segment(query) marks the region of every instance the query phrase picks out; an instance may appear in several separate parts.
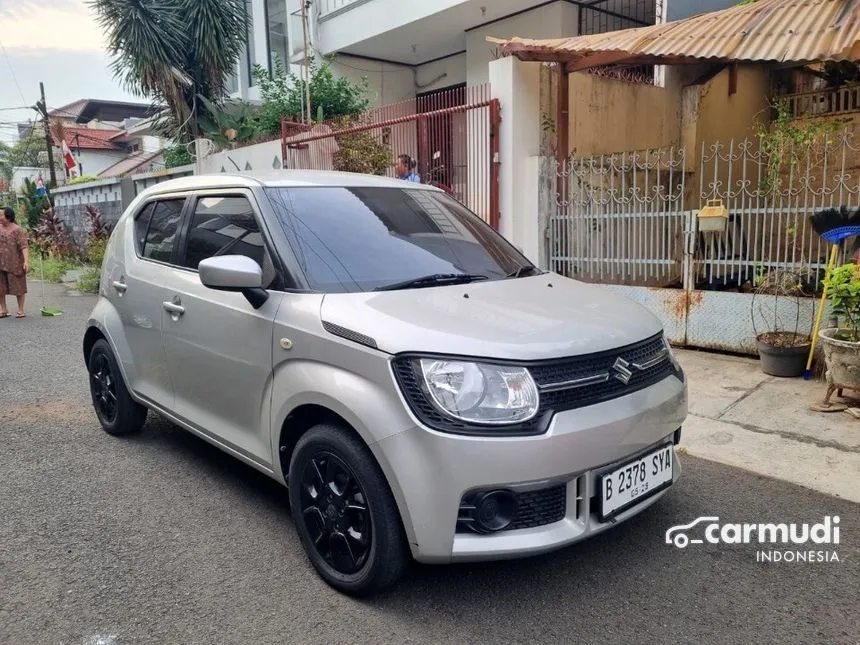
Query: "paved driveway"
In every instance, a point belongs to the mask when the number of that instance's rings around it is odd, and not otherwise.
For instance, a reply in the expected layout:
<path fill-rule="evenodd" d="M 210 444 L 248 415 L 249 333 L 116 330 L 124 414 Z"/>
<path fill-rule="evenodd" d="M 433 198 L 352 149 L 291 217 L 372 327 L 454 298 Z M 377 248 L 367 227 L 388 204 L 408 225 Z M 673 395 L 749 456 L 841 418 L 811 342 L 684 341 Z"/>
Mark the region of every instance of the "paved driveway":
<path fill-rule="evenodd" d="M 511 562 L 443 567 L 417 566 L 395 590 L 374 600 L 360 602 L 334 593 L 315 576 L 300 549 L 282 487 L 153 415 L 140 436 L 118 440 L 101 432 L 89 407 L 79 341 L 91 299 L 66 297 L 54 286 L 49 303 L 65 308 L 64 317 L 0 320 L 0 644 L 94 644 L 443 643 L 860 643 L 857 602 L 860 597 L 860 506 L 698 459 L 683 458 L 683 481 L 649 512 L 603 535 L 553 555 Z M 828 514 L 841 516 L 840 562 L 809 564 L 760 564 L 749 546 L 691 546 L 682 551 L 663 543 L 666 528 L 712 514 L 726 521 L 816 522 Z"/>

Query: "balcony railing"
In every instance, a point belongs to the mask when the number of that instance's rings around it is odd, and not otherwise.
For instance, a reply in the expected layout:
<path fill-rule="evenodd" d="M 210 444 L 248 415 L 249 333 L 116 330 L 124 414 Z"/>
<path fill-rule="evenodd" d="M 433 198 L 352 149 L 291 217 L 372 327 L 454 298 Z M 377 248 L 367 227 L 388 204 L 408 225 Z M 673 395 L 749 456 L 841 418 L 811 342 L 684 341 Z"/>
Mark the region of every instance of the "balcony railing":
<path fill-rule="evenodd" d="M 850 112 L 860 111 L 860 84 L 842 87 L 836 90 L 813 91 L 786 95 L 779 97 L 781 101 L 786 101 L 791 115 L 795 118 L 826 116 Z"/>
<path fill-rule="evenodd" d="M 366 1 L 368 0 L 319 0 L 319 16 L 321 19 L 340 12 L 349 6 L 357 3 Z"/>

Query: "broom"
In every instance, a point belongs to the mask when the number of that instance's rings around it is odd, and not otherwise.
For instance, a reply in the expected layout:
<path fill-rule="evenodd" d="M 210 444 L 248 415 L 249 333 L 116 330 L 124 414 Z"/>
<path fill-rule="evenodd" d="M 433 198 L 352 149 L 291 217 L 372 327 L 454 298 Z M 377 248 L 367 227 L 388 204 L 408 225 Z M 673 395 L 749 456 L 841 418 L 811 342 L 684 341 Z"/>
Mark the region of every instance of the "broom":
<path fill-rule="evenodd" d="M 54 307 L 49 307 L 45 305 L 45 286 L 44 271 L 44 258 L 40 251 L 40 262 L 41 284 L 42 305 L 40 312 L 42 316 L 51 317 L 61 316 L 63 313 L 62 309 Z"/>
<path fill-rule="evenodd" d="M 860 234 L 860 208 L 853 213 L 849 213 L 847 207 L 843 206 L 838 210 L 834 208 L 824 210 L 812 215 L 810 219 L 814 231 L 824 240 L 832 245 L 831 251 L 825 275 L 829 275 L 835 265 L 840 244 L 845 240 Z M 812 378 L 811 366 L 813 362 L 818 333 L 823 315 L 828 290 L 826 283 L 823 289 L 815 322 L 807 364 L 803 375 L 804 381 Z"/>

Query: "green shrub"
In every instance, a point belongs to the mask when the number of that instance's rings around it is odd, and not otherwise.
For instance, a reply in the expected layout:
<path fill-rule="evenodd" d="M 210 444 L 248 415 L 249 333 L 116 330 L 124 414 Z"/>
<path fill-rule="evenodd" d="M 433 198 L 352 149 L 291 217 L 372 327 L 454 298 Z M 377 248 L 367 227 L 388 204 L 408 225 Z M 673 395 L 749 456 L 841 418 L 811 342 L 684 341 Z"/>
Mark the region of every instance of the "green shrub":
<path fill-rule="evenodd" d="M 185 144 L 177 143 L 164 148 L 162 154 L 164 164 L 166 168 L 173 168 L 192 164 L 194 160 L 193 156 Z"/>
<path fill-rule="evenodd" d="M 81 293 L 87 293 L 94 294 L 98 293 L 100 282 L 100 269 L 93 267 L 89 267 L 77 281 L 76 290 Z"/>
<path fill-rule="evenodd" d="M 824 280 L 824 284 L 828 291 L 828 296 L 832 309 L 833 314 L 839 317 L 840 323 L 839 338 L 853 342 L 860 342 L 860 266 L 849 263 L 835 268 Z"/>
<path fill-rule="evenodd" d="M 69 186 L 86 183 L 99 180 L 100 178 L 94 175 L 84 175 L 71 179 L 66 182 L 66 186 Z"/>
<path fill-rule="evenodd" d="M 42 260 L 37 256 L 31 258 L 30 269 L 30 275 L 34 278 L 41 279 L 42 275 L 42 270 L 44 270 L 44 277 L 45 281 L 55 283 L 61 283 L 64 275 L 70 270 L 78 266 L 73 260 L 47 257 Z"/>
<path fill-rule="evenodd" d="M 87 261 L 95 267 L 101 267 L 102 265 L 105 252 L 108 240 L 103 238 L 97 238 L 95 239 L 90 239 L 87 245 Z"/>
<path fill-rule="evenodd" d="M 332 59 L 326 59 L 321 63 L 310 57 L 310 81 L 309 85 L 311 109 L 316 121 L 354 115 L 366 111 L 371 105 L 369 80 L 365 76 L 357 82 L 345 77 L 336 75 L 331 67 Z M 284 63 L 275 57 L 272 72 L 257 64 L 252 72 L 260 93 L 263 102 L 257 113 L 258 126 L 262 132 L 274 135 L 281 134 L 281 122 L 285 117 L 299 120 L 303 115 L 307 84 L 305 79 L 287 71 Z"/>

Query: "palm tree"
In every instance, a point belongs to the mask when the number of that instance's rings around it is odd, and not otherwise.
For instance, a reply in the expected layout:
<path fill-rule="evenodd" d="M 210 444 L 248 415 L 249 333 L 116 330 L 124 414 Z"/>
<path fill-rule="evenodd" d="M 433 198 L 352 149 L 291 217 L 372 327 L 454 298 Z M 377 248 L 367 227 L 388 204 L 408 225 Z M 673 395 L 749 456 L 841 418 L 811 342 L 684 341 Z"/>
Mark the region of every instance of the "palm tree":
<path fill-rule="evenodd" d="M 199 135 L 198 118 L 208 111 L 200 96 L 217 105 L 224 99 L 226 81 L 232 72 L 243 49 L 248 33 L 248 19 L 245 0 L 90 0 L 89 4 L 96 11 L 98 20 L 109 36 L 108 50 L 114 59 L 112 66 L 116 75 L 131 92 L 152 100 L 167 111 L 167 118 L 162 123 L 170 136 L 187 141 Z"/>

